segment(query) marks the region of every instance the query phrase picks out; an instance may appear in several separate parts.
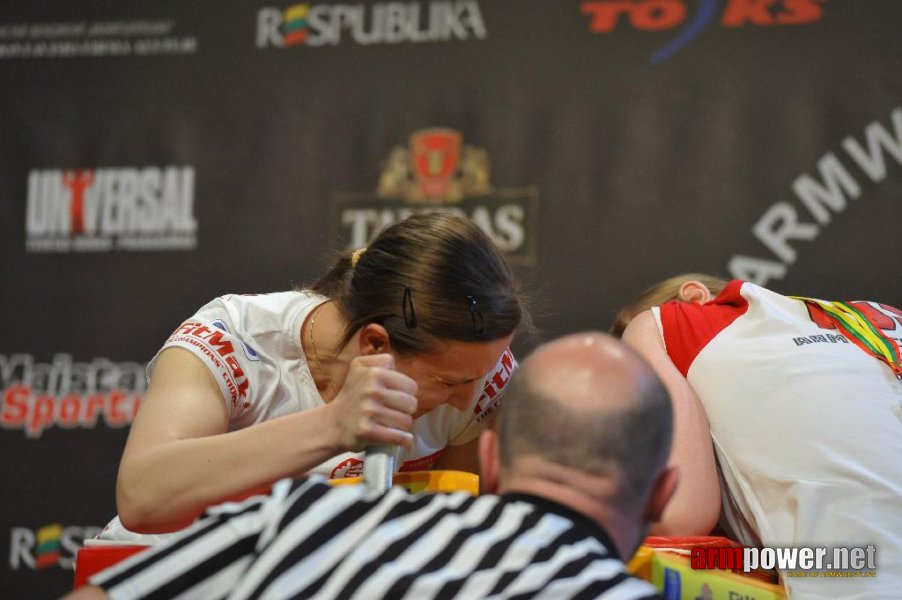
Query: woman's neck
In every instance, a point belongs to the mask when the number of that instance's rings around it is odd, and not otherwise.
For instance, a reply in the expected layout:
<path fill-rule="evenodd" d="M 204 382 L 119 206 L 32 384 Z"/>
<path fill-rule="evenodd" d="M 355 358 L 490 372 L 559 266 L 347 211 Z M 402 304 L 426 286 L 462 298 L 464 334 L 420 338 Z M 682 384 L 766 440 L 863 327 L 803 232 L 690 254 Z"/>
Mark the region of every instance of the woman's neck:
<path fill-rule="evenodd" d="M 356 345 L 352 342 L 341 346 L 345 330 L 345 320 L 334 301 L 328 300 L 313 309 L 302 326 L 301 337 L 302 345 L 314 382 L 324 401 L 329 402 L 336 396 L 344 381 L 350 360 L 357 354 L 351 349 Z"/>

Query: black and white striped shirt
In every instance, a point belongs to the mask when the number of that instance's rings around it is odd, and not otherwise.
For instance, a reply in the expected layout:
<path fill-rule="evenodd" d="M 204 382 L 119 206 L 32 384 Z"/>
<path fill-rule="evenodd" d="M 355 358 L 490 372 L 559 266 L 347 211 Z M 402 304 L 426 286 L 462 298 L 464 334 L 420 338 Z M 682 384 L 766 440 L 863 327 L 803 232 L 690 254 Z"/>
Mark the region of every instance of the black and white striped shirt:
<path fill-rule="evenodd" d="M 562 506 L 534 496 L 516 494 L 474 497 L 462 492 L 450 494 L 411 494 L 397 486 L 385 495 L 369 494 L 363 485 L 333 487 L 315 479 L 277 482 L 270 495 L 213 507 L 206 516 L 170 542 L 141 553 L 93 577 L 90 583 L 103 587 L 113 600 L 137 598 L 257 599 L 315 598 L 372 600 L 382 598 L 456 598 L 469 600 L 483 598 L 599 598 L 624 599 L 655 597 L 656 591 L 649 583 L 630 577 L 604 531 L 595 523 Z"/>

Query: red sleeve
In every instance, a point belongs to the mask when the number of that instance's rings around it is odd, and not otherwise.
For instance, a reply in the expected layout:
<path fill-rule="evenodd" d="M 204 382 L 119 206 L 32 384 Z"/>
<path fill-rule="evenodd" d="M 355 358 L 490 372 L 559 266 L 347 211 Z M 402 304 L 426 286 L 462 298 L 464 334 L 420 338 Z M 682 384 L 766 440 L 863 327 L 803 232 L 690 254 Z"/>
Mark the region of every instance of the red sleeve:
<path fill-rule="evenodd" d="M 705 304 L 670 301 L 660 306 L 660 315 L 663 336 L 667 352 L 676 367 L 685 377 L 696 356 L 714 337 L 728 326 L 748 309 L 748 302 L 739 294 L 743 282 L 739 280 L 732 280 L 717 297 Z"/>

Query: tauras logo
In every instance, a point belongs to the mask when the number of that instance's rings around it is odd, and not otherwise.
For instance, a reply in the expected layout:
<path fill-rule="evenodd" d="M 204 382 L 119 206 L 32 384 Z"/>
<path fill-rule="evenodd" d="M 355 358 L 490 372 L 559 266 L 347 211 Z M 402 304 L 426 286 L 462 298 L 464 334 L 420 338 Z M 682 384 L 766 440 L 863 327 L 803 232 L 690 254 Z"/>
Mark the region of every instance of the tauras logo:
<path fill-rule="evenodd" d="M 537 217 L 537 191 L 532 187 L 516 189 L 494 187 L 491 182 L 489 157 L 486 150 L 465 144 L 461 133 L 453 129 L 437 127 L 415 131 L 409 137 L 408 146 L 394 146 L 385 162 L 374 194 L 337 192 L 334 205 L 338 214 L 332 218 L 340 244 L 354 248 L 365 246 L 383 229 L 416 213 L 449 212 L 466 216 L 479 226 L 507 256 L 512 263 L 533 265 L 535 261 L 535 224 Z"/>
<path fill-rule="evenodd" d="M 106 251 L 113 250 L 178 250 L 195 248 L 197 223 L 193 215 L 195 173 L 193 167 L 173 167 L 113 168 L 72 170 L 50 169 L 33 171 L 29 174 L 25 229 L 27 250 L 33 252 Z"/>
<path fill-rule="evenodd" d="M 95 428 L 101 416 L 107 426 L 117 428 L 126 426 L 133 421 L 146 387 L 145 366 L 134 362 L 115 363 L 105 358 L 96 358 L 89 362 L 75 362 L 69 354 L 56 354 L 51 363 L 39 363 L 29 354 L 0 355 L 0 429 L 22 429 L 28 438 L 38 439 L 46 429 L 53 426 L 64 428 Z"/>
<path fill-rule="evenodd" d="M 295 4 L 283 10 L 269 7 L 258 10 L 256 44 L 258 48 L 274 47 L 281 48 L 300 45 L 312 46 L 337 45 L 348 39 L 360 45 L 435 42 L 487 38 L 487 31 L 477 1 L 434 1 L 427 4 L 414 2 L 393 2 L 372 4 Z"/>
<path fill-rule="evenodd" d="M 850 160 L 856 164 L 864 175 L 875 184 L 886 180 L 888 173 L 887 154 L 902 166 L 902 106 L 891 111 L 891 128 L 876 120 L 865 126 L 863 143 L 851 135 L 844 138 L 841 143 L 847 157 L 831 151 L 820 157 L 817 164 L 819 179 L 805 172 L 795 178 L 791 185 L 792 191 L 808 216 L 801 216 L 798 207 L 787 201 L 777 201 L 770 206 L 751 228 L 752 235 L 772 254 L 766 257 L 739 255 L 732 256 L 727 267 L 732 276 L 764 286 L 772 279 L 781 279 L 798 257 L 797 243 L 815 240 L 831 222 L 834 214 L 839 215 L 847 209 L 848 200 L 860 198 L 863 189 L 845 162 Z M 875 226 L 884 226 L 888 223 L 875 223 Z"/>

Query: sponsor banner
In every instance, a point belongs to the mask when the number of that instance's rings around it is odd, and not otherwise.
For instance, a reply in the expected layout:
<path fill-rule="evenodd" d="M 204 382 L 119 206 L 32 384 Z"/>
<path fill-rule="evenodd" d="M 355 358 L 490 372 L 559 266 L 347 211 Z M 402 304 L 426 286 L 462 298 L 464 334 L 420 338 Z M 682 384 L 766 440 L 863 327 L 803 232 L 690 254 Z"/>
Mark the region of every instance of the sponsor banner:
<path fill-rule="evenodd" d="M 462 134 L 452 129 L 435 128 L 418 131 L 411 135 L 408 147 L 396 147 L 390 153 L 380 177 L 376 192 L 368 194 L 339 192 L 334 195 L 332 223 L 335 237 L 343 247 L 356 248 L 365 246 L 383 229 L 415 213 L 443 211 L 454 212 L 467 216 L 481 228 L 507 256 L 511 263 L 532 266 L 536 261 L 535 234 L 537 220 L 538 194 L 536 188 L 498 189 L 491 186 L 488 155 L 485 150 L 463 144 Z"/>
<path fill-rule="evenodd" d="M 145 365 L 132 362 L 115 363 L 105 358 L 96 358 L 89 362 L 75 362 L 70 354 L 56 354 L 51 363 L 39 363 L 29 354 L 0 355 L 0 429 L 20 430 L 30 439 L 39 439 L 45 430 L 51 427 L 93 429 L 101 422 L 109 428 L 122 428 L 132 423 L 146 388 Z"/>
<path fill-rule="evenodd" d="M 802 173 L 792 181 L 791 191 L 796 203 L 781 199 L 770 205 L 751 228 L 751 235 L 768 250 L 765 256 L 734 255 L 729 260 L 727 269 L 734 278 L 747 280 L 766 287 L 771 280 L 784 278 L 790 265 L 795 263 L 800 249 L 805 251 L 805 242 L 815 241 L 835 218 L 841 216 L 852 201 L 866 202 L 863 181 L 879 184 L 886 181 L 893 162 L 902 165 L 902 107 L 896 107 L 887 121 L 875 120 L 865 127 L 863 136 L 848 135 L 841 140 L 842 151 L 828 151 L 817 160 L 817 175 Z"/>
<path fill-rule="evenodd" d="M 177 31 L 176 22 L 170 19 L 149 20 L 72 21 L 62 22 L 0 23 L 0 59 L 34 59 L 171 55 L 194 54 L 198 47 L 197 37 Z"/>
<path fill-rule="evenodd" d="M 26 207 L 26 252 L 45 253 L 192 250 L 197 246 L 196 236 L 197 222 L 194 216 L 194 193 L 195 171 L 191 166 L 83 169 L 79 170 L 46 169 L 31 171 L 28 177 Z"/>
<path fill-rule="evenodd" d="M 478 2 L 469 0 L 422 2 L 387 2 L 372 4 L 317 4 L 305 3 L 293 5 L 283 9 L 268 7 L 260 9 L 257 14 L 256 47 L 261 48 L 287 48 L 297 46 L 321 47 L 349 43 L 359 45 L 370 45 L 481 40 L 488 35 Z"/>
<path fill-rule="evenodd" d="M 85 539 L 93 538 L 102 530 L 99 526 L 65 526 L 59 523 L 51 523 L 34 530 L 27 527 L 11 527 L 9 539 L 9 566 L 11 570 L 38 570 L 56 567 L 66 570 L 72 570 L 78 549 L 82 546 Z"/>
<path fill-rule="evenodd" d="M 647 32 L 671 32 L 669 39 L 652 54 L 650 59 L 653 64 L 665 60 L 690 43 L 711 25 L 729 29 L 741 29 L 751 27 L 791 26 L 806 25 L 819 21 L 823 16 L 825 0 L 728 0 L 724 3 L 717 0 L 700 0 L 693 2 L 686 0 L 599 0 L 581 2 L 580 11 L 589 17 L 589 30 L 595 34 L 613 34 L 619 29 L 630 29 Z"/>

